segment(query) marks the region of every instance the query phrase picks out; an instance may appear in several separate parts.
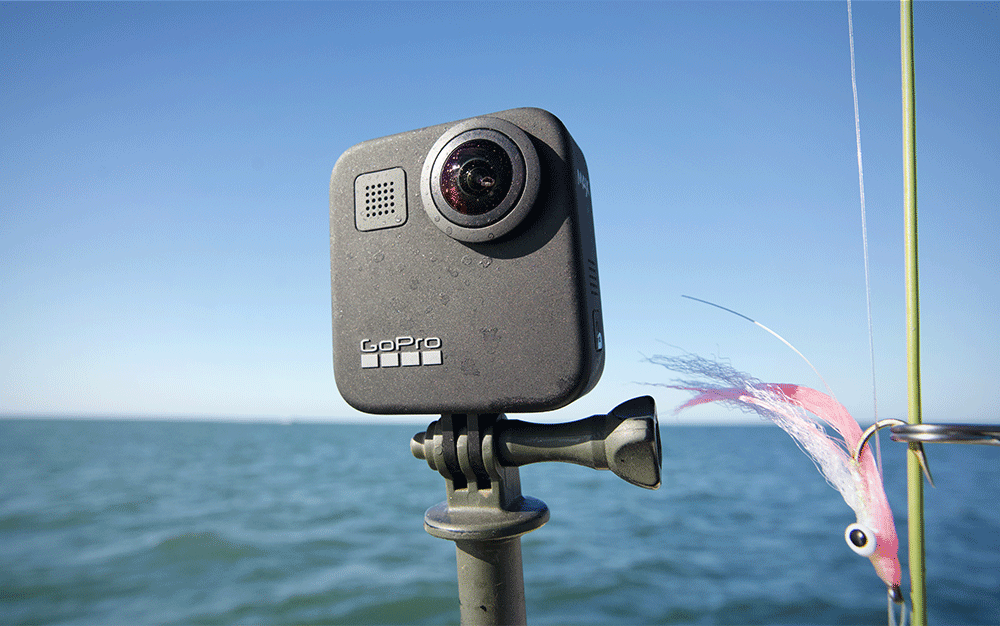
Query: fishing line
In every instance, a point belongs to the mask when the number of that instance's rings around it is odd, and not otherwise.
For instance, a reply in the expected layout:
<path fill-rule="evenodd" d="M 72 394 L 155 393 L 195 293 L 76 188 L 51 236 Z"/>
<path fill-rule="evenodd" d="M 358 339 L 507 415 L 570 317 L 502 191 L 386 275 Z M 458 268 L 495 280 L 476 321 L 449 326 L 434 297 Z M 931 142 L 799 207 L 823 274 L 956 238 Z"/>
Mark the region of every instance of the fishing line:
<path fill-rule="evenodd" d="M 814 365 L 793 345 L 776 332 L 757 321 L 743 314 L 736 311 L 712 302 L 691 296 L 686 295 L 682 295 L 682 297 L 715 307 L 733 314 L 746 320 L 764 330 L 782 342 L 804 360 L 819 378 L 829 393 L 830 397 L 835 397 L 831 387 L 830 387 Z"/>
<path fill-rule="evenodd" d="M 855 123 L 860 197 L 861 219 L 866 296 L 866 305 L 872 377 L 873 408 L 875 421 L 878 421 L 873 323 L 871 296 L 870 268 L 868 246 L 866 209 L 864 184 L 859 110 L 855 63 L 855 52 L 853 32 L 853 21 L 851 0 L 847 0 L 849 28 L 851 74 Z"/>
<path fill-rule="evenodd" d="M 878 422 L 876 378 L 873 324 L 871 297 L 871 291 L 870 268 L 868 246 L 866 209 L 865 198 L 860 123 L 856 74 L 852 7 L 851 0 L 847 0 L 850 50 L 851 79 L 852 85 L 855 124 L 859 181 L 860 204 L 866 299 L 866 306 L 872 381 L 873 412 L 875 422 Z M 876 433 L 875 442 L 877 465 L 881 475 L 882 463 L 880 442 Z"/>

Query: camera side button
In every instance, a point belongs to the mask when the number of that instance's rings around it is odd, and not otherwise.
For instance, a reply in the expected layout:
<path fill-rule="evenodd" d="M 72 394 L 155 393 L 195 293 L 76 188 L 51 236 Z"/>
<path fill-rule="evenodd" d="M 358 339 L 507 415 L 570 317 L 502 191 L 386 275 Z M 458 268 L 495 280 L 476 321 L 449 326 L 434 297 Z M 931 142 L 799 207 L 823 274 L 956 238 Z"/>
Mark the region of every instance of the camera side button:
<path fill-rule="evenodd" d="M 593 325 L 595 345 L 597 351 L 602 351 L 604 347 L 603 328 L 601 314 L 600 310 L 594 310 L 593 315 Z"/>

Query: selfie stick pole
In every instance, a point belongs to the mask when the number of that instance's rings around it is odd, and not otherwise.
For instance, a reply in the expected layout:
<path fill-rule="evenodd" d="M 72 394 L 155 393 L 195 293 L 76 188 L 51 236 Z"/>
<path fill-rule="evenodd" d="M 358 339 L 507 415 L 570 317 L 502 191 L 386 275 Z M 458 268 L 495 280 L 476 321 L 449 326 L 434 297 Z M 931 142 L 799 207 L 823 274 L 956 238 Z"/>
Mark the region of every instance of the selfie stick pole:
<path fill-rule="evenodd" d="M 446 414 L 411 440 L 411 452 L 445 477 L 448 499 L 426 511 L 424 529 L 433 536 L 456 542 L 461 623 L 468 626 L 526 624 L 526 618 L 520 536 L 541 526 L 549 519 L 549 510 L 541 500 L 521 495 L 518 466 L 536 462 L 561 461 L 612 471 L 632 484 L 655 490 L 660 485 L 661 449 L 655 407 L 652 397 L 646 396 L 623 403 L 610 413 L 563 424 L 539 424 L 507 419 L 501 414 Z"/>

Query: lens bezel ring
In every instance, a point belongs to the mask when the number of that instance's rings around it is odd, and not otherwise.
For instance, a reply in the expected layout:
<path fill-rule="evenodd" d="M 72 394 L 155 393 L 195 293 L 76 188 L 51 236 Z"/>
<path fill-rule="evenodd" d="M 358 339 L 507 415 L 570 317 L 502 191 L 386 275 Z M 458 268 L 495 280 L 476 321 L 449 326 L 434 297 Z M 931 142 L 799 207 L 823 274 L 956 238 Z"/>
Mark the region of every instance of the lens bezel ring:
<path fill-rule="evenodd" d="M 533 144 L 527 134 L 515 125 L 499 118 L 483 117 L 467 120 L 452 127 L 437 140 L 428 154 L 423 167 L 421 190 L 424 208 L 435 225 L 452 238 L 467 242 L 486 242 L 502 236 L 520 224 L 531 209 L 537 198 L 539 186 L 539 160 Z M 455 149 L 464 143 L 477 139 L 489 141 L 500 146 L 510 158 L 513 172 L 510 189 L 497 207 L 485 213 L 477 215 L 466 215 L 458 212 L 448 203 L 440 189 L 442 167 Z"/>

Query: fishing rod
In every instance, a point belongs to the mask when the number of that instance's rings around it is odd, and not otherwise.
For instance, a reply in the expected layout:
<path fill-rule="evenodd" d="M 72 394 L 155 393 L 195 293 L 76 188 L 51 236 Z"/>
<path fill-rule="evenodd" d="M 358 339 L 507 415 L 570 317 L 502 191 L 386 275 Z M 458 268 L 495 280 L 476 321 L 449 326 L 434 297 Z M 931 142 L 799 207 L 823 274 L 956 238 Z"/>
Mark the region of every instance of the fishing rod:
<path fill-rule="evenodd" d="M 921 459 L 922 443 L 968 443 L 1000 446 L 1000 425 L 972 424 L 923 424 L 921 408 L 919 286 L 917 181 L 916 158 L 916 124 L 913 7 L 912 0 L 900 0 L 900 20 L 904 196 L 904 243 L 908 400 L 908 424 L 892 425 L 890 439 L 908 443 L 907 469 L 909 561 L 911 580 L 912 614 L 911 625 L 927 626 L 924 504 Z"/>
<path fill-rule="evenodd" d="M 908 421 L 912 426 L 921 424 L 919 304 L 916 149 L 915 82 L 912 0 L 900 0 L 900 22 L 902 98 L 904 201 L 904 244 L 908 401 Z M 916 626 L 927 626 L 923 479 L 915 444 L 910 444 L 907 456 L 908 534 L 909 565 L 911 581 L 911 625 Z"/>

